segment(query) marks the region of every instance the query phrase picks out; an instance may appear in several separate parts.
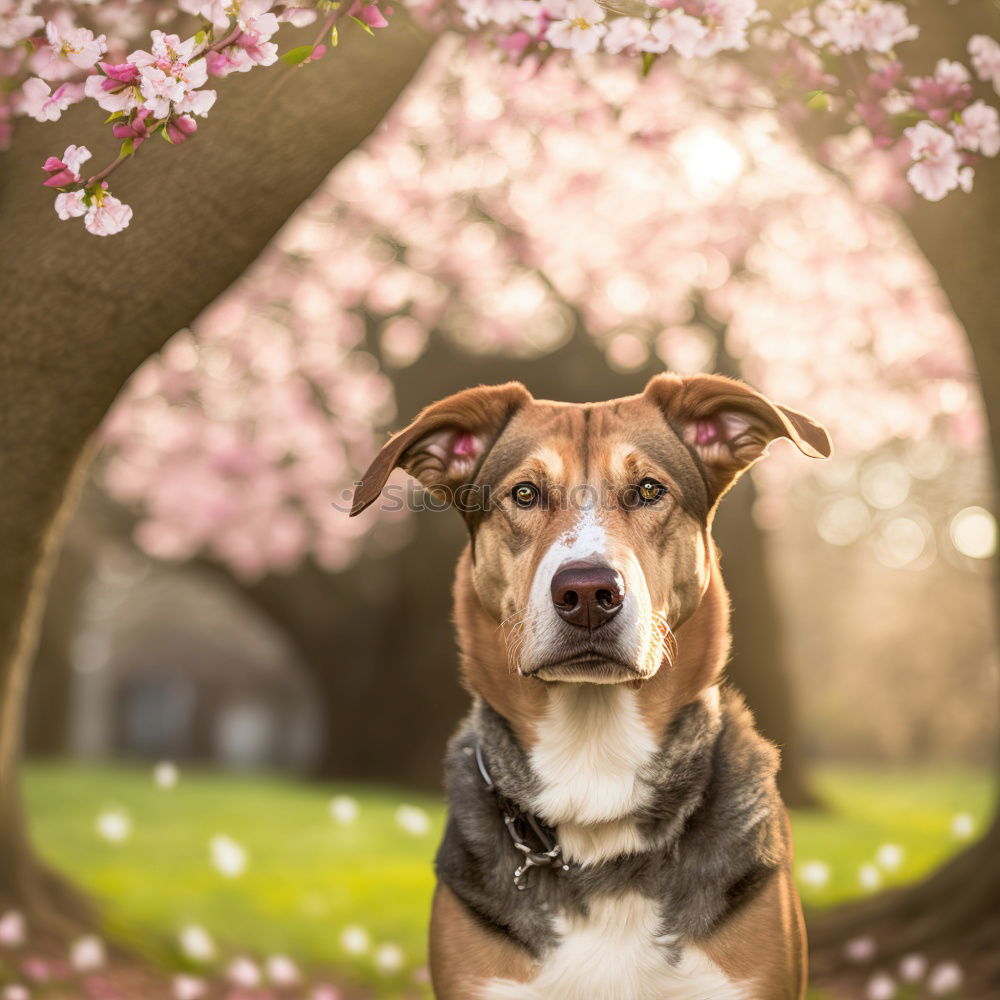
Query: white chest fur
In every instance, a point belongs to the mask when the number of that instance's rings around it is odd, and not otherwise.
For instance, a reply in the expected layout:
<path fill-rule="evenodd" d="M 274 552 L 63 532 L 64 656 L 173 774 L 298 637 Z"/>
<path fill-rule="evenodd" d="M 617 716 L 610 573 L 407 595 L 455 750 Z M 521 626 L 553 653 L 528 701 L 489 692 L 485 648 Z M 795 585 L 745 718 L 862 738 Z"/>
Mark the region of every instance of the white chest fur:
<path fill-rule="evenodd" d="M 542 787 L 533 805 L 537 814 L 551 824 L 603 824 L 616 822 L 645 805 L 652 790 L 641 781 L 641 773 L 659 749 L 640 713 L 635 692 L 620 686 L 565 684 L 551 687 L 546 713 L 537 728 L 537 740 L 531 751 L 530 763 Z"/>
<path fill-rule="evenodd" d="M 484 984 L 478 1000 L 749 1000 L 748 985 L 731 982 L 698 948 L 686 947 L 678 963 L 668 962 L 670 940 L 658 937 L 659 913 L 655 903 L 632 892 L 618 896 L 594 899 L 587 917 L 562 918 L 558 922 L 559 942 L 543 959 L 537 975 L 529 984 L 497 979 Z"/>

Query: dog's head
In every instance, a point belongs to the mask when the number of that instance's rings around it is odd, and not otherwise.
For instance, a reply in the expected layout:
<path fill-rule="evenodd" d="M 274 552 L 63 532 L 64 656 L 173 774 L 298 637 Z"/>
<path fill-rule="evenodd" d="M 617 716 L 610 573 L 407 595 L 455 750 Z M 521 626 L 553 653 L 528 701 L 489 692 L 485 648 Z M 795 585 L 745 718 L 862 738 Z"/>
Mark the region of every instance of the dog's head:
<path fill-rule="evenodd" d="M 499 669 L 550 682 L 642 683 L 671 659 L 672 631 L 691 618 L 708 586 L 714 555 L 708 529 L 720 497 L 777 437 L 789 438 L 806 456 L 827 457 L 832 449 L 826 431 L 805 415 L 776 404 L 741 383 L 724 377 L 659 375 L 651 380 L 642 394 L 598 404 L 576 405 L 537 400 L 519 383 L 469 389 L 430 406 L 383 447 L 356 490 L 352 515 L 376 501 L 390 472 L 399 465 L 460 511 L 470 531 L 467 595 L 494 627 L 492 640 L 504 655 L 482 655 Z M 490 642 L 489 631 L 480 629 L 477 642 Z"/>

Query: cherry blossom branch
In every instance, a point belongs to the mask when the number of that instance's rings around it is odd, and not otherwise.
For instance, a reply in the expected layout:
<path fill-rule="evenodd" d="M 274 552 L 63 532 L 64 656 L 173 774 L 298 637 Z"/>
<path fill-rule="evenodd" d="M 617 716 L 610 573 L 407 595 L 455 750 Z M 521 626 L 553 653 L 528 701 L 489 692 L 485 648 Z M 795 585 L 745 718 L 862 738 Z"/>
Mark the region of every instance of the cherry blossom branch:
<path fill-rule="evenodd" d="M 106 121 L 123 144 L 116 158 L 84 181 L 78 168 L 92 155 L 86 147 L 69 146 L 61 158 L 49 157 L 44 166 L 46 186 L 58 189 L 55 208 L 61 219 L 84 216 L 86 229 L 98 235 L 110 235 L 128 226 L 133 211 L 109 193 L 107 179 L 156 132 L 173 145 L 183 143 L 198 130 L 197 117 L 204 117 L 215 103 L 217 92 L 203 88 L 208 79 L 271 65 L 278 60 L 277 44 L 272 39 L 284 20 L 300 26 L 315 20 L 318 11 L 330 12 L 316 44 L 288 52 L 281 59 L 293 66 L 319 58 L 326 49 L 318 43 L 345 12 L 370 32 L 388 23 L 374 0 L 352 0 L 349 7 L 333 0 L 312 0 L 309 8 L 263 0 L 239 0 L 223 5 L 224 0 L 178 0 L 181 11 L 201 15 L 204 26 L 192 37 L 182 40 L 178 35 L 152 30 L 150 50 L 134 50 L 121 64 L 101 61 L 108 51 L 107 37 L 85 28 L 65 28 L 65 23 L 30 15 L 16 19 L 0 14 L 0 50 L 8 38 L 26 37 L 44 25 L 47 41 L 28 45 L 44 55 L 44 67 L 26 59 L 25 64 L 42 74 L 24 81 L 17 108 L 41 120 L 56 120 L 69 105 L 89 96 L 111 115 Z M 54 80 L 82 69 L 90 71 L 83 83 L 61 83 L 54 92 L 43 77 Z"/>

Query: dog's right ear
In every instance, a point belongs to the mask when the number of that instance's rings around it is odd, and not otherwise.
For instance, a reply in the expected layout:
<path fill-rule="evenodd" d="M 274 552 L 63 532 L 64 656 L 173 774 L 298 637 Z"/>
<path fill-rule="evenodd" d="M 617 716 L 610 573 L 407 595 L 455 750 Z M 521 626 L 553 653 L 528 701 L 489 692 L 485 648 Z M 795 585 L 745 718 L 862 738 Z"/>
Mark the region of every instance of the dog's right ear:
<path fill-rule="evenodd" d="M 393 469 L 400 466 L 420 481 L 424 487 L 440 495 L 451 495 L 463 484 L 470 482 L 483 457 L 496 440 L 511 417 L 533 399 L 527 389 L 518 381 L 494 386 L 480 386 L 457 393 L 425 408 L 409 426 L 396 434 L 385 444 L 363 476 L 355 491 L 351 516 L 357 516 L 377 499 Z"/>

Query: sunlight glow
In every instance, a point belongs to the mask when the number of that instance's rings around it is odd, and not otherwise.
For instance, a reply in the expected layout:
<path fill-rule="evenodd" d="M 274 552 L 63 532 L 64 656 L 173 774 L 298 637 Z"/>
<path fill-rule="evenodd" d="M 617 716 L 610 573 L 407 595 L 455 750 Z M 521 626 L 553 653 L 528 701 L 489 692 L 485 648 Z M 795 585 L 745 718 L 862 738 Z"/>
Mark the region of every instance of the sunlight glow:
<path fill-rule="evenodd" d="M 953 544 L 958 551 L 969 558 L 986 559 L 995 554 L 997 547 L 997 529 L 996 520 L 990 512 L 980 506 L 970 506 L 961 511 L 952 519 L 950 527 L 950 536 Z"/>
<path fill-rule="evenodd" d="M 700 126 L 689 130 L 678 138 L 675 148 L 688 182 L 693 192 L 699 199 L 709 200 L 734 182 L 747 165 L 745 155 L 739 148 L 716 129 L 705 126 Z"/>

